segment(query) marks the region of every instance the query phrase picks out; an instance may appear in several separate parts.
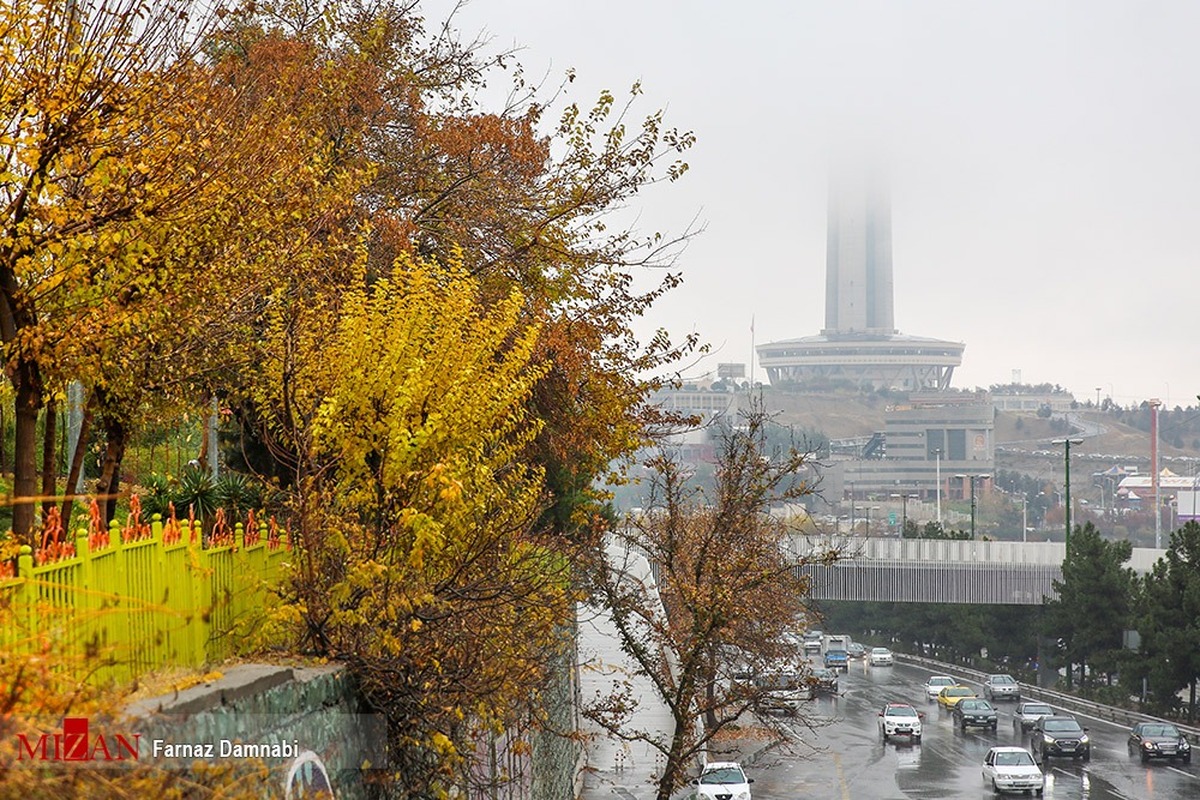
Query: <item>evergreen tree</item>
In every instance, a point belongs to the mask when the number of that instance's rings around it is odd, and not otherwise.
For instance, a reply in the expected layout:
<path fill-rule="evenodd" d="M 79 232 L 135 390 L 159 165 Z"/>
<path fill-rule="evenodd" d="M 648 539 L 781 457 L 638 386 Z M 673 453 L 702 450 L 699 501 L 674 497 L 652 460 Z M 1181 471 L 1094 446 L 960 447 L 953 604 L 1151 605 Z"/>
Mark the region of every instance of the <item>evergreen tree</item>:
<path fill-rule="evenodd" d="M 1189 521 L 1184 527 L 1172 533 L 1167 552 L 1141 581 L 1138 628 L 1142 638 L 1143 651 L 1147 658 L 1150 686 L 1154 696 L 1171 705 L 1177 703 L 1177 692 L 1186 686 L 1189 690 L 1188 720 L 1195 719 L 1197 678 L 1200 674 L 1200 525 Z"/>
<path fill-rule="evenodd" d="M 1123 631 L 1129 626 L 1134 579 L 1132 568 L 1121 566 L 1131 559 L 1132 547 L 1128 541 L 1106 541 L 1090 522 L 1073 530 L 1062 567 L 1063 579 L 1053 583 L 1059 599 L 1047 602 L 1046 631 L 1062 640 L 1062 656 L 1067 666 L 1067 686 L 1072 684 L 1072 665 L 1078 663 L 1082 669 L 1090 664 L 1111 674 L 1120 655 Z M 1085 674 L 1084 685 L 1090 683 Z"/>

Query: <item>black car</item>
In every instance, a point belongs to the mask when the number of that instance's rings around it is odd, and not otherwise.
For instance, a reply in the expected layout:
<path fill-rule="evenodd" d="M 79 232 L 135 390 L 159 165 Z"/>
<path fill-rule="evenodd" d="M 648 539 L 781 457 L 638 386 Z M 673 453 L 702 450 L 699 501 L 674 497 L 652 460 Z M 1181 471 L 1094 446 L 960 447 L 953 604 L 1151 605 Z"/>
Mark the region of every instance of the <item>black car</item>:
<path fill-rule="evenodd" d="M 837 694 L 839 689 L 838 677 L 835 670 L 824 668 L 817 668 L 813 670 L 813 676 L 815 680 L 815 684 L 814 688 L 817 693 L 832 694 Z"/>
<path fill-rule="evenodd" d="M 1128 739 L 1128 749 L 1130 754 L 1140 754 L 1141 761 L 1146 762 L 1153 758 L 1179 759 L 1184 763 L 1191 763 L 1191 745 L 1175 725 L 1167 723 L 1149 722 L 1142 722 L 1134 725 Z"/>
<path fill-rule="evenodd" d="M 967 698 L 960 701 L 954 705 L 952 712 L 955 724 L 965 731 L 970 726 L 989 728 L 993 730 L 997 730 L 997 712 L 988 700 Z"/>
<path fill-rule="evenodd" d="M 1087 735 L 1087 728 L 1081 727 L 1075 717 L 1065 716 L 1050 716 L 1038 720 L 1032 728 L 1030 744 L 1030 750 L 1036 761 L 1040 763 L 1049 757 L 1069 757 L 1086 761 L 1090 760 L 1090 741 Z"/>

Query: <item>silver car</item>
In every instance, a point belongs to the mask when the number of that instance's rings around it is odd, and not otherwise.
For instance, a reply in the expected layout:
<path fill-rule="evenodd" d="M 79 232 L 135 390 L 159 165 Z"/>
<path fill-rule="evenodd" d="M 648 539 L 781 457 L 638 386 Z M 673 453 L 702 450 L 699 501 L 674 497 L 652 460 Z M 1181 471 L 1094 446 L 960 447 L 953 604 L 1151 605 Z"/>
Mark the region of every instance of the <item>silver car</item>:
<path fill-rule="evenodd" d="M 992 674 L 983 682 L 984 696 L 990 700 L 1020 700 L 1020 685 L 1009 674 Z"/>
<path fill-rule="evenodd" d="M 1016 708 L 1013 715 L 1013 725 L 1014 731 L 1029 731 L 1040 719 L 1055 715 L 1054 710 L 1047 704 L 1043 702 L 1022 702 Z"/>

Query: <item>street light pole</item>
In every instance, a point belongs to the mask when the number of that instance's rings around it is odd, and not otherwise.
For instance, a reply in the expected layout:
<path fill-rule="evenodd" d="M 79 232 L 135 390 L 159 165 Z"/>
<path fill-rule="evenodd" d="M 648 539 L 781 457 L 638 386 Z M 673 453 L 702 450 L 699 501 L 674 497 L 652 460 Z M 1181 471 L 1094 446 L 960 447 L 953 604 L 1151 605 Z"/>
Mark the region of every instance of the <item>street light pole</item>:
<path fill-rule="evenodd" d="M 975 483 L 977 476 L 973 474 L 969 476 L 970 480 L 970 491 L 971 495 L 970 500 L 971 524 L 971 539 L 975 540 L 975 524 L 976 506 Z"/>
<path fill-rule="evenodd" d="M 851 498 L 850 521 L 850 535 L 854 536 L 856 532 L 856 518 L 855 495 L 855 486 L 854 482 L 851 482 Z"/>
<path fill-rule="evenodd" d="M 956 474 L 955 477 L 961 480 L 969 481 L 970 489 L 970 510 L 971 514 L 970 531 L 971 540 L 975 540 L 976 498 L 976 480 L 980 478 L 988 478 L 989 474 Z"/>
<path fill-rule="evenodd" d="M 1070 449 L 1072 444 L 1081 444 L 1083 439 L 1075 439 L 1066 438 L 1052 440 L 1052 444 L 1061 444 L 1065 446 L 1065 483 L 1064 494 L 1065 516 L 1065 543 L 1069 553 L 1069 544 L 1071 532 L 1071 511 L 1070 486 Z"/>
<path fill-rule="evenodd" d="M 936 520 L 940 529 L 942 523 L 941 500 L 941 489 L 942 487 L 940 473 L 940 469 L 941 447 L 934 450 L 936 461 Z"/>
<path fill-rule="evenodd" d="M 1028 497 L 1023 494 L 1022 497 L 1022 517 L 1023 521 L 1022 530 L 1022 543 L 1027 542 L 1027 534 L 1028 530 L 1027 517 L 1027 505 Z"/>

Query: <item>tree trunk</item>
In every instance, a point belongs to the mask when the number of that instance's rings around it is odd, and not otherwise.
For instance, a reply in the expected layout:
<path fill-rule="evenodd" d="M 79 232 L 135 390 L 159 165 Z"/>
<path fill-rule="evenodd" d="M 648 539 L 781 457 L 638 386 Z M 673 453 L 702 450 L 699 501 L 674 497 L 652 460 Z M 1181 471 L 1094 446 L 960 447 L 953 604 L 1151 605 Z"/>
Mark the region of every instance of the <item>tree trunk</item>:
<path fill-rule="evenodd" d="M 1194 722 L 1196 705 L 1196 679 L 1193 678 L 1189 683 L 1189 700 L 1188 719 L 1189 723 Z"/>
<path fill-rule="evenodd" d="M 38 417 L 42 401 L 40 371 L 35 362 L 25 358 L 19 358 L 14 371 L 15 404 L 15 436 L 13 474 L 13 534 L 18 542 L 34 546 L 33 529 L 38 473 L 36 454 Z"/>
<path fill-rule="evenodd" d="M 61 510 L 61 517 L 65 527 L 69 524 L 73 511 L 75 487 L 78 485 L 83 466 L 91 424 L 94 416 L 97 395 L 94 391 L 84 407 L 80 425 L 79 435 L 75 450 L 72 454 Z"/>
<path fill-rule="evenodd" d="M 675 729 L 671 742 L 671 747 L 666 759 L 657 787 L 656 800 L 670 800 L 685 774 L 684 763 L 686 752 L 686 743 L 690 729 L 687 720 L 682 720 L 675 714 Z"/>
<path fill-rule="evenodd" d="M 6 421 L 7 419 L 5 404 L 0 404 L 0 474 L 7 474 L 9 471 L 7 452 Z"/>
<path fill-rule="evenodd" d="M 45 405 L 45 421 L 43 437 L 41 505 L 43 525 L 54 507 L 57 494 L 57 422 L 58 410 L 56 401 L 50 398 Z"/>
<path fill-rule="evenodd" d="M 120 485 L 120 468 L 126 447 L 127 435 L 126 426 L 120 421 L 106 416 L 105 420 L 106 440 L 106 452 L 100 479 L 98 483 L 99 493 L 104 498 L 105 522 L 110 523 L 115 516 Z"/>

